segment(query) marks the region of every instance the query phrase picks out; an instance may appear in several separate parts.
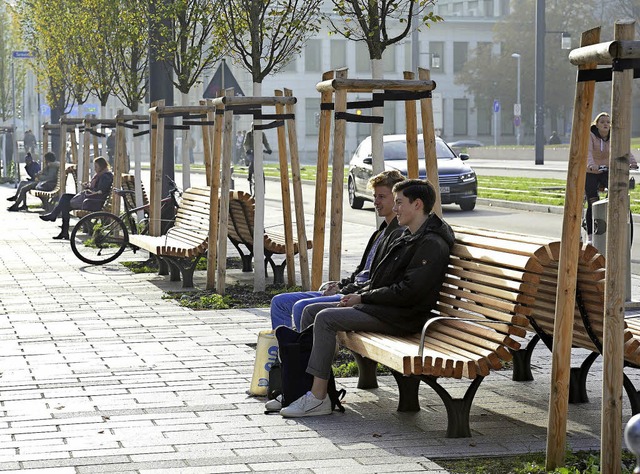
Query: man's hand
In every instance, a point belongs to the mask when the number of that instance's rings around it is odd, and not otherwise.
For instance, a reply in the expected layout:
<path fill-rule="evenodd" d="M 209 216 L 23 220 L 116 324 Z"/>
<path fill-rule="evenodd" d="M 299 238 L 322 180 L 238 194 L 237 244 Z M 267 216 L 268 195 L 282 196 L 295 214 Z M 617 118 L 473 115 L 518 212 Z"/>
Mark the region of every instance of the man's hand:
<path fill-rule="evenodd" d="M 361 304 L 361 295 L 357 294 L 351 294 L 343 296 L 338 304 L 339 307 L 352 307 L 357 304 Z"/>

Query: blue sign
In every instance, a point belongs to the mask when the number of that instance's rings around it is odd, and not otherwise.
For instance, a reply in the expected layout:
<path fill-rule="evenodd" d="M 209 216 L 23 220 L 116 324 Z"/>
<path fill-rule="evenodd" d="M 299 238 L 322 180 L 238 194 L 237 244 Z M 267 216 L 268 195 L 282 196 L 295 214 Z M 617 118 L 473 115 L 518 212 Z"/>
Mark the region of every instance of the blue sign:
<path fill-rule="evenodd" d="M 15 58 L 25 58 L 29 59 L 34 57 L 33 53 L 30 51 L 13 51 L 12 53 L 12 57 Z"/>
<path fill-rule="evenodd" d="M 500 104 L 499 100 L 495 99 L 493 103 L 493 111 L 496 113 L 500 111 Z"/>

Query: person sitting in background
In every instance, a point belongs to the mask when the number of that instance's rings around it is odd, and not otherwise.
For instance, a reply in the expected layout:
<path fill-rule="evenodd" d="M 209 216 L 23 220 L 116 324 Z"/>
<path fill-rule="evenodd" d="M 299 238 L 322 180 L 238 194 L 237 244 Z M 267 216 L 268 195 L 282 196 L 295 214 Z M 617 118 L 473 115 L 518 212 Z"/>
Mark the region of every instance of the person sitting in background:
<path fill-rule="evenodd" d="M 18 186 L 16 192 L 14 196 L 7 198 L 8 201 L 16 201 L 19 195 L 22 188 L 29 183 L 34 182 L 37 175 L 40 172 L 41 168 L 39 163 L 33 160 L 31 153 L 27 152 L 24 159 L 25 161 L 25 170 L 28 176 L 26 180 L 21 181 Z"/>
<path fill-rule="evenodd" d="M 371 178 L 367 186 L 373 190 L 374 204 L 378 216 L 384 219 L 380 226 L 371 236 L 359 264 L 349 278 L 345 278 L 340 282 L 329 282 L 325 284 L 326 288 L 322 291 L 294 292 L 278 294 L 272 298 L 270 311 L 272 328 L 283 325 L 300 329 L 300 321 L 303 309 L 309 304 L 324 302 L 338 302 L 343 294 L 351 293 L 363 287 L 368 283 L 370 270 L 376 250 L 383 247 L 401 234 L 403 229 L 399 227 L 393 208 L 394 204 L 392 189 L 395 184 L 405 179 L 399 171 L 393 170 L 383 172 Z M 386 238 L 386 243 L 382 243 Z"/>
<path fill-rule="evenodd" d="M 97 211 L 102 209 L 104 202 L 110 193 L 113 180 L 113 173 L 110 171 L 108 163 L 103 157 L 99 157 L 94 160 L 94 167 L 95 173 L 90 183 L 82 183 L 84 190 L 76 195 L 68 193 L 62 195 L 58 203 L 51 212 L 40 216 L 40 219 L 53 222 L 57 219 L 58 215 L 62 215 L 62 229 L 59 235 L 52 238 L 58 240 L 62 239 L 69 240 L 69 232 L 70 211 L 73 209 L 80 209 L 92 211 Z"/>
<path fill-rule="evenodd" d="M 562 142 L 559 136 L 557 131 L 554 130 L 551 135 L 548 141 L 548 144 L 553 145 L 561 144 Z"/>
<path fill-rule="evenodd" d="M 587 200 L 586 222 L 588 238 L 587 243 L 593 243 L 592 205 L 599 200 L 599 187 L 604 188 L 608 186 L 608 172 L 610 149 L 610 136 L 611 120 L 608 113 L 603 112 L 598 114 L 592 123 L 590 131 L 587 161 L 587 171 L 585 185 L 585 193 Z M 638 165 L 634 157 L 630 154 L 629 168 L 633 169 L 637 169 Z"/>
<path fill-rule="evenodd" d="M 56 188 L 58 177 L 58 173 L 60 164 L 56 160 L 56 156 L 51 152 L 47 152 L 44 157 L 45 161 L 45 166 L 40 172 L 36 174 L 34 180 L 23 185 L 19 190 L 14 204 L 7 209 L 13 212 L 27 209 L 26 200 L 26 195 L 30 190 L 35 189 L 45 191 L 50 191 Z"/>

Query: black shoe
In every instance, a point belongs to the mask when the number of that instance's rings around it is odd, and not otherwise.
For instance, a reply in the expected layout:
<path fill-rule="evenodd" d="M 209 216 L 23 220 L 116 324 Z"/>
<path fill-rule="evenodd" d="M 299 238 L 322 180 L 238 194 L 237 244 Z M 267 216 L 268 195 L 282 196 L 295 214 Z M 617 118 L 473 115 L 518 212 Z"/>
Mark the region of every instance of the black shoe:
<path fill-rule="evenodd" d="M 24 211 L 23 210 L 25 211 L 28 210 L 28 206 L 25 204 L 23 205 L 18 207 L 19 212 L 20 211 Z"/>
<path fill-rule="evenodd" d="M 54 240 L 69 240 L 69 234 L 64 232 L 62 232 L 58 235 L 53 237 Z"/>
<path fill-rule="evenodd" d="M 17 197 L 18 196 L 14 196 L 7 198 L 7 201 L 16 201 Z"/>
<path fill-rule="evenodd" d="M 6 209 L 9 211 L 12 212 L 17 212 L 19 209 L 17 205 L 15 204 L 14 204 Z"/>
<path fill-rule="evenodd" d="M 44 221 L 48 221 L 53 222 L 57 219 L 51 213 L 47 213 L 47 214 L 40 215 L 39 218 Z"/>

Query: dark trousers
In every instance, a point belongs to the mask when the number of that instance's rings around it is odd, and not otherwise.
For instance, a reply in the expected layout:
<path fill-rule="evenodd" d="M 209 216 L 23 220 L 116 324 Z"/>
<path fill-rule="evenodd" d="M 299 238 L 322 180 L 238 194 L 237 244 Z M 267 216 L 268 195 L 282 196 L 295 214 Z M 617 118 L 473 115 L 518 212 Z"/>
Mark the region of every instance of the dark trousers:
<path fill-rule="evenodd" d="M 592 173 L 586 173 L 585 189 L 585 193 L 587 200 L 586 222 L 587 228 L 587 234 L 591 235 L 593 233 L 592 208 L 593 203 L 599 200 L 599 189 L 608 187 L 608 172 L 603 172 L 598 174 Z"/>
<path fill-rule="evenodd" d="M 74 194 L 68 193 L 64 193 L 60 198 L 57 204 L 51 212 L 52 216 L 56 219 L 61 214 L 63 225 L 63 229 L 68 229 L 69 225 L 71 205 L 70 204 L 72 197 L 73 199 Z"/>

